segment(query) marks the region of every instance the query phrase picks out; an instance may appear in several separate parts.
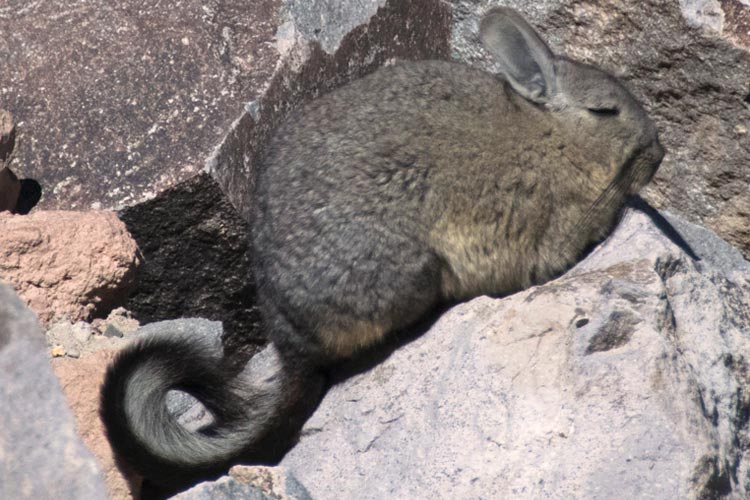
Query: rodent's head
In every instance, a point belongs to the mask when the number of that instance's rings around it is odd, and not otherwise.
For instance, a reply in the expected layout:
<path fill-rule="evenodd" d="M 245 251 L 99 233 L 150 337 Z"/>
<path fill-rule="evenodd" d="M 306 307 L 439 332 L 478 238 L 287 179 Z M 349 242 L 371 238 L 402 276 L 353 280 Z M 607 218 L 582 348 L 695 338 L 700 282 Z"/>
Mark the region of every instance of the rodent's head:
<path fill-rule="evenodd" d="M 480 39 L 500 65 L 501 73 L 519 95 L 544 109 L 566 135 L 575 138 L 576 148 L 581 149 L 588 159 L 603 171 L 590 173 L 608 182 L 617 182 L 620 189 L 635 192 L 648 183 L 656 171 L 664 154 L 655 126 L 643 108 L 627 89 L 613 76 L 595 67 L 553 54 L 532 27 L 514 10 L 507 8 L 494 8 L 485 15 L 480 24 Z"/>

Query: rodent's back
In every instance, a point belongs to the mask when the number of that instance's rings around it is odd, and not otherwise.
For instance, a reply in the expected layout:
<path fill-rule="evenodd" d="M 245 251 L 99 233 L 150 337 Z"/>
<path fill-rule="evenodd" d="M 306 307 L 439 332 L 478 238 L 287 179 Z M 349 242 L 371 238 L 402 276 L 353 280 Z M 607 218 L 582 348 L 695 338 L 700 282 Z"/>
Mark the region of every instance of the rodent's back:
<path fill-rule="evenodd" d="M 535 139 L 530 136 L 546 119 L 543 113 L 513 93 L 503 79 L 461 64 L 443 61 L 403 62 L 387 67 L 318 99 L 296 111 L 280 126 L 270 144 L 258 175 L 257 196 L 262 206 L 258 213 L 274 219 L 273 237 L 279 237 L 279 231 L 324 232 L 326 227 L 339 228 L 363 215 L 379 218 L 386 222 L 390 231 L 400 231 L 426 240 L 447 213 L 492 217 L 507 203 L 507 193 L 492 195 L 487 189 L 512 184 L 520 162 L 534 160 L 526 150 L 527 157 L 513 157 L 519 143 Z M 260 226 L 266 224 L 262 218 L 256 222 Z"/>
<path fill-rule="evenodd" d="M 555 198 L 550 186 L 566 197 L 581 186 L 574 180 L 563 186 L 549 167 L 565 140 L 547 113 L 515 94 L 504 79 L 461 64 L 442 61 L 404 62 L 388 67 L 322 97 L 289 116 L 275 134 L 259 172 L 257 191 L 256 251 L 268 257 L 264 262 L 274 264 L 272 272 L 284 274 L 291 262 L 313 267 L 312 261 L 330 260 L 330 252 L 352 252 L 348 245 L 361 238 L 358 232 L 386 239 L 393 233 L 415 239 L 448 261 L 458 282 L 444 291 L 455 299 L 489 291 L 507 294 L 545 276 L 537 260 L 541 260 Z M 594 195 L 579 194 L 581 204 L 593 201 Z M 560 246 L 548 241 L 549 248 Z"/>
<path fill-rule="evenodd" d="M 452 196 L 460 195 L 461 178 L 499 175 L 498 168 L 487 168 L 488 160 L 497 164 L 500 155 L 492 155 L 492 150 L 501 151 L 503 138 L 496 133 L 504 128 L 497 120 L 519 121 L 504 81 L 484 72 L 461 64 L 442 61 L 402 62 L 380 70 L 318 99 L 296 111 L 279 127 L 270 144 L 259 174 L 259 196 L 266 198 L 270 210 L 306 210 L 307 206 L 323 203 L 343 209 L 342 217 L 349 217 L 348 208 L 357 207 L 357 211 L 388 213 L 390 223 L 396 217 L 412 231 L 419 230 L 419 224 L 429 224 L 429 220 L 446 200 L 442 175 L 452 176 Z M 418 215 L 410 210 L 427 211 Z"/>

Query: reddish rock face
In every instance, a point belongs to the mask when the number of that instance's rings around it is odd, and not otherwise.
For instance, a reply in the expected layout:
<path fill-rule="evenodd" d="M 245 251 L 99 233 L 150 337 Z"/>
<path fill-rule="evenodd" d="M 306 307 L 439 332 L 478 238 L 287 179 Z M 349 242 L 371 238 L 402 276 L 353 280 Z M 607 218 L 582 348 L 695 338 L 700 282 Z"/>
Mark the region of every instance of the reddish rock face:
<path fill-rule="evenodd" d="M 272 44 L 281 0 L 222 0 L 218 2 L 184 1 L 176 9 L 173 2 L 158 2 L 93 0 L 72 7 L 67 0 L 4 2 L 0 7 L 0 51 L 5 69 L 0 78 L 2 104 L 15 115 L 23 139 L 19 141 L 17 174 L 38 179 L 50 194 L 43 202 L 45 209 L 65 209 L 112 208 L 134 204 L 196 174 L 238 113 L 244 101 L 252 99 L 255 92 L 271 75 L 277 56 Z"/>
<path fill-rule="evenodd" d="M 53 370 L 59 379 L 64 394 L 75 418 L 77 430 L 83 442 L 97 459 L 102 471 L 109 498 L 113 500 L 121 500 L 133 498 L 130 485 L 117 467 L 111 448 L 105 436 L 103 426 L 99 417 L 99 390 L 107 366 L 113 357 L 116 351 L 104 350 L 89 354 L 79 359 L 65 358 L 56 358 L 51 361 Z"/>
<path fill-rule="evenodd" d="M 93 0 L 73 9 L 66 0 L 15 2 L 0 8 L 0 32 L 9 34 L 0 40 L 5 70 L 0 76 L 2 102 L 23 124 L 24 139 L 18 146 L 18 174 L 37 179 L 49 194 L 42 202 L 45 209 L 119 208 L 140 203 L 200 172 L 208 158 L 242 113 L 245 103 L 265 97 L 263 115 L 275 108 L 276 118 L 288 109 L 289 100 L 320 91 L 370 71 L 391 57 L 447 57 L 450 9 L 438 0 L 355 2 L 286 2 L 275 0 L 182 1 L 178 10 L 169 2 Z M 293 29 L 311 57 L 304 57 L 295 47 L 292 65 L 284 25 Z M 223 173 L 222 177 L 235 177 L 240 171 Z M 374 15 L 373 30 L 366 28 Z"/>
<path fill-rule="evenodd" d="M 41 211 L 25 216 L 0 214 L 0 280 L 12 284 L 18 293 L 44 323 L 60 317 L 66 317 L 71 320 L 90 320 L 98 314 L 103 315 L 124 300 L 133 284 L 135 270 L 139 264 L 136 244 L 113 212 L 91 212 Z"/>

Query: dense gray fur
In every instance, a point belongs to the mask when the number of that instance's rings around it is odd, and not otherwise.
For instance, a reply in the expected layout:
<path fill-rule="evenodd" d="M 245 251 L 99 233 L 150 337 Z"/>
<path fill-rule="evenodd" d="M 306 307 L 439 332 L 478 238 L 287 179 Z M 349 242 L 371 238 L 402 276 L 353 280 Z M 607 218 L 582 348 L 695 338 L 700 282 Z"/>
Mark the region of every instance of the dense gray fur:
<path fill-rule="evenodd" d="M 258 170 L 253 239 L 265 326 L 282 359 L 272 384 L 225 379 L 212 359 L 185 338 L 148 339 L 127 349 L 111 368 L 103 392 L 103 416 L 114 447 L 136 470 L 158 482 L 177 483 L 230 464 L 238 455 L 257 450 L 258 444 L 304 393 L 317 394 L 322 369 L 375 344 L 393 331 L 409 327 L 438 305 L 485 294 L 507 294 L 550 279 L 572 265 L 585 248 L 604 237 L 614 224 L 626 196 L 649 182 L 664 155 L 655 128 L 640 105 L 615 78 L 595 68 L 553 54 L 519 14 L 503 7 L 489 12 L 480 23 L 480 38 L 504 69 L 502 75 L 492 75 L 458 63 L 440 61 L 400 62 L 345 86 L 293 112 L 277 130 Z M 192 434 L 179 429 L 163 408 L 164 392 L 176 386 L 186 388 L 219 416 L 213 429 Z"/>

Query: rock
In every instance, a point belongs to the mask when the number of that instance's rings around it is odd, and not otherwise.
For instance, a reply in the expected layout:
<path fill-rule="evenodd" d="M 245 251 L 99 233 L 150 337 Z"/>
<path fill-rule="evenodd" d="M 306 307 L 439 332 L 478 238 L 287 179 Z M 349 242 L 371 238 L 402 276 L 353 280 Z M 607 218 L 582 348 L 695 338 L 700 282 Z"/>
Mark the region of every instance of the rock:
<path fill-rule="evenodd" d="M 565 276 L 544 285 L 501 299 L 482 297 L 449 310 L 424 334 L 365 366 L 358 364 L 345 368 L 303 430 L 300 442 L 280 464 L 303 483 L 313 498 L 544 498 L 746 498 L 750 491 L 750 437 L 747 417 L 750 407 L 748 364 L 750 350 L 750 266 L 736 250 L 706 230 L 670 218 L 702 260 L 694 262 L 660 232 L 644 214 L 631 212 L 614 235 Z"/>
<path fill-rule="evenodd" d="M 51 192 L 43 202 L 45 209 L 118 209 L 139 203 L 198 174 L 216 146 L 223 143 L 229 126 L 238 120 L 244 104 L 261 99 L 262 129 L 266 131 L 303 94 L 312 95 L 311 83 L 321 83 L 319 90 L 369 71 L 393 57 L 424 57 L 447 52 L 449 12 L 438 0 L 348 2 L 317 2 L 282 0 L 258 0 L 250 10 L 243 0 L 220 0 L 210 3 L 188 0 L 175 10 L 172 5 L 128 0 L 113 5 L 103 0 L 95 0 L 71 11 L 63 0 L 55 0 L 0 10 L 0 31 L 13 34 L 0 40 L 0 53 L 7 54 L 6 63 L 17 70 L 0 74 L 0 90 L 4 103 L 23 124 L 26 139 L 17 150 L 19 164 Z M 247 181 L 248 169 L 219 170 L 218 179 Z M 249 143 L 231 159 L 242 161 L 242 153 L 253 154 Z"/>
<path fill-rule="evenodd" d="M 44 202 L 44 209 L 89 209 L 118 208 L 140 202 L 198 173 L 242 105 L 270 75 L 278 58 L 272 43 L 281 0 L 257 0 L 250 9 L 243 0 L 183 1 L 178 9 L 168 3 L 127 0 L 114 4 L 104 0 L 94 0 L 72 9 L 65 0 L 46 2 L 31 2 L 20 7 L 16 1 L 0 8 L 0 31 L 9 34 L 0 40 L 0 51 L 8 68 L 16 68 L 0 75 L 0 90 L 4 104 L 23 122 L 24 141 L 18 146 L 18 163 L 50 191 Z"/>
<path fill-rule="evenodd" d="M 0 108 L 0 164 L 8 162 L 15 145 L 15 141 L 16 129 L 12 114 L 4 109 Z"/>
<path fill-rule="evenodd" d="M 3 378 L 0 389 L 0 499 L 34 499 L 51 498 L 77 500 L 82 499 L 106 499 L 104 486 L 96 461 L 77 436 L 72 415 L 67 407 L 58 382 L 50 368 L 42 331 L 32 312 L 28 310 L 8 286 L 0 284 L 0 372 Z"/>
<path fill-rule="evenodd" d="M 452 57 L 492 69 L 491 61 L 476 43 L 476 21 L 487 5 L 504 4 L 520 9 L 544 34 L 556 51 L 603 67 L 617 74 L 646 106 L 656 123 L 668 155 L 644 196 L 658 208 L 667 208 L 692 222 L 712 228 L 723 238 L 739 247 L 746 258 L 750 258 L 750 235 L 742 215 L 750 202 L 750 141 L 746 132 L 750 127 L 750 4 L 743 0 L 593 0 L 585 2 L 570 0 L 548 0 L 531 2 L 527 0 L 450 0 L 454 13 Z"/>
<path fill-rule="evenodd" d="M 312 500 L 305 488 L 295 480 L 291 474 L 281 468 L 236 466 L 230 470 L 229 475 L 215 481 L 202 483 L 184 492 L 174 496 L 172 500 L 232 500 L 237 499 L 256 500 Z"/>
<path fill-rule="evenodd" d="M 46 335 L 47 343 L 55 357 L 65 356 L 75 357 L 105 349 L 114 350 L 122 346 L 124 342 L 124 333 L 109 323 L 104 326 L 105 332 L 115 330 L 119 335 L 103 335 L 96 331 L 93 325 L 82 321 L 72 323 L 66 320 L 62 320 L 49 325 Z"/>
<path fill-rule="evenodd" d="M 6 211 L 13 212 L 17 204 L 21 190 L 21 182 L 9 167 L 0 168 L 0 212 Z"/>
<path fill-rule="evenodd" d="M 136 332 L 139 326 L 138 322 L 129 317 L 129 313 L 122 308 L 117 308 L 105 319 L 96 319 L 91 323 L 80 321 L 73 323 L 65 319 L 51 323 L 47 326 L 46 337 L 47 344 L 53 357 L 61 357 L 65 356 L 75 358 L 102 350 L 116 350 L 122 347 Z"/>
<path fill-rule="evenodd" d="M 75 417 L 79 434 L 84 443 L 96 457 L 103 474 L 107 497 L 111 500 L 128 500 L 134 497 L 134 493 L 139 486 L 137 480 L 131 485 L 116 465 L 115 458 L 104 433 L 104 429 L 99 416 L 99 391 L 108 364 L 114 357 L 116 350 L 125 344 L 121 341 L 118 345 L 104 350 L 84 352 L 79 359 L 73 359 L 69 356 L 53 358 L 52 364 L 68 403 Z M 78 498 L 88 498 L 86 495 Z"/>
<path fill-rule="evenodd" d="M 99 417 L 99 388 L 102 382 L 106 368 L 116 352 L 120 349 L 135 335 L 138 325 L 122 307 L 112 311 L 106 319 L 97 319 L 93 323 L 60 321 L 50 326 L 46 335 L 53 356 L 52 365 L 75 417 L 79 431 L 86 445 L 94 454 L 104 472 L 106 490 L 110 500 L 125 500 L 133 498 L 133 491 L 140 486 L 136 478 L 130 483 L 117 466 Z M 107 336 L 105 333 L 111 329 L 116 329 L 120 335 Z"/>
<path fill-rule="evenodd" d="M 114 307 L 122 303 L 131 289 L 139 262 L 136 244 L 113 212 L 79 212 L 49 211 L 23 216 L 0 214 L 0 279 L 12 284 L 20 295 L 45 324 L 64 317 L 73 321 L 90 319 L 97 315 L 105 315 Z"/>
<path fill-rule="evenodd" d="M 92 327 L 100 334 L 106 337 L 115 337 L 120 338 L 134 334 L 140 326 L 139 322 L 133 318 L 131 312 L 122 307 L 118 307 L 110 312 L 106 319 L 97 319 L 92 322 Z"/>

